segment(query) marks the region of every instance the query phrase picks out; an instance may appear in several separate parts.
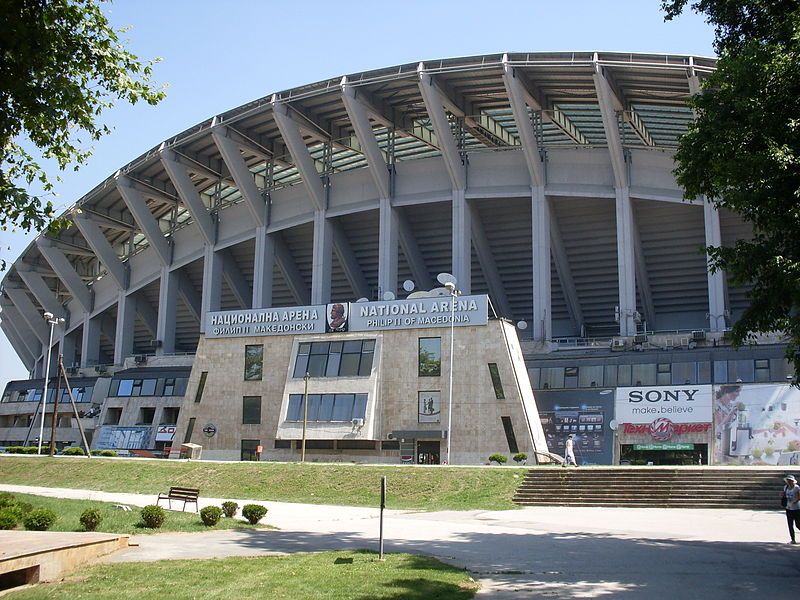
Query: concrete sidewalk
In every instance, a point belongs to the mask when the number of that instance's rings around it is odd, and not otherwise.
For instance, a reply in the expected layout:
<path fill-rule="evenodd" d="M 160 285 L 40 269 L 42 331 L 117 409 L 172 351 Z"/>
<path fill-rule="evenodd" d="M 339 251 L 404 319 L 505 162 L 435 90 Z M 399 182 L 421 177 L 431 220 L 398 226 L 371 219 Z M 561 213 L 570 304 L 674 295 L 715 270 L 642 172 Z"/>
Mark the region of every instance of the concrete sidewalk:
<path fill-rule="evenodd" d="M 385 514 L 386 551 L 424 553 L 470 570 L 483 586 L 477 598 L 572 598 L 587 597 L 735 599 L 766 595 L 772 599 L 796 597 L 795 587 L 800 581 L 800 547 L 790 546 L 783 511 L 767 512 L 721 509 L 717 510 L 536 507 L 510 511 L 422 512 L 387 510 Z M 131 539 L 140 546 L 110 559 L 116 562 L 186 558 L 202 558 L 378 547 L 378 509 L 266 502 L 258 502 L 270 508 L 264 521 L 280 530 L 232 530 L 193 534 L 177 533 L 137 536 Z M 141 506 L 155 502 L 154 496 L 20 486 L 0 485 L 0 490 L 72 498 L 83 498 Z M 200 505 L 220 504 L 223 499 L 205 498 Z M 254 500 L 235 500 L 241 505 Z"/>

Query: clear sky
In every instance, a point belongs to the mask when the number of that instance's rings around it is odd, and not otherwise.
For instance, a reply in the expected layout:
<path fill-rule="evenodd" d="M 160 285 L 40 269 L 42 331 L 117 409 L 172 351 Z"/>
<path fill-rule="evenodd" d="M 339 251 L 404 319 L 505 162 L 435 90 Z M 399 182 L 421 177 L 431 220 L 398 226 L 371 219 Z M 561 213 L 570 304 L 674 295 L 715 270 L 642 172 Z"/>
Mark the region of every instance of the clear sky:
<path fill-rule="evenodd" d="M 692 13 L 665 24 L 658 0 L 520 0 L 500 2 L 476 2 L 469 0 L 328 1 L 276 2 L 269 0 L 118 0 L 105 8 L 114 27 L 130 27 L 123 37 L 129 41 L 129 48 L 142 59 L 162 58 L 154 73 L 156 82 L 167 84 L 167 98 L 157 106 L 120 106 L 104 114 L 102 119 L 114 132 L 94 145 L 94 154 L 79 172 L 62 174 L 54 204 L 65 209 L 122 166 L 164 140 L 209 117 L 274 92 L 346 74 L 424 60 L 504 52 L 569 51 L 631 51 L 713 56 L 713 29 Z M 0 331 L 0 391 L 9 380 L 27 378 L 26 370 Z M 11 263 L 34 238 L 20 233 L 0 232 L 0 255 Z"/>

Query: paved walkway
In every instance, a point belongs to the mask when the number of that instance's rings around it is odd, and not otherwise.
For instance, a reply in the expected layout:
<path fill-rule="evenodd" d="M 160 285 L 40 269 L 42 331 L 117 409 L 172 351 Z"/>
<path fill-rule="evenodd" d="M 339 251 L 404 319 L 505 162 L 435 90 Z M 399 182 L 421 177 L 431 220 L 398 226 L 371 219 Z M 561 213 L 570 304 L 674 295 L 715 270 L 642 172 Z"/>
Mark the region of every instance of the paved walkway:
<path fill-rule="evenodd" d="M 596 597 L 646 599 L 665 597 L 731 600 L 760 596 L 772 599 L 796 598 L 800 579 L 800 546 L 789 546 L 783 511 L 768 512 L 733 510 L 538 507 L 512 511 L 424 512 L 387 510 L 385 514 L 386 552 L 420 552 L 469 569 L 482 585 L 478 599 L 543 598 L 551 599 Z M 186 558 L 203 558 L 359 548 L 377 549 L 378 509 L 261 502 L 270 509 L 264 521 L 280 530 L 229 530 L 195 534 L 173 533 L 132 537 L 139 546 L 110 559 L 115 562 Z M 69 498 L 93 499 L 137 506 L 153 503 L 154 496 L 20 486 L 0 485 L 1 490 Z M 205 498 L 200 505 L 220 504 L 223 499 Z M 236 500 L 241 505 L 253 500 Z"/>

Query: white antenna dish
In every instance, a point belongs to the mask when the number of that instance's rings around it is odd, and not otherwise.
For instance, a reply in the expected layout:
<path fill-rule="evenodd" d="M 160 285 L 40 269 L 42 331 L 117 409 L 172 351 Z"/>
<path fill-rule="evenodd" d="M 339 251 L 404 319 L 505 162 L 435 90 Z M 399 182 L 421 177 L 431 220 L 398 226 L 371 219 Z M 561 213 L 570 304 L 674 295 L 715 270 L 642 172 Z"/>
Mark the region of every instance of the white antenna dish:
<path fill-rule="evenodd" d="M 358 303 L 369 302 L 368 298 L 364 297 L 357 299 L 356 302 Z"/>
<path fill-rule="evenodd" d="M 520 320 L 517 324 L 518 329 L 523 330 L 527 329 L 528 325 L 526 321 L 522 320 Z"/>
<path fill-rule="evenodd" d="M 430 290 L 429 295 L 431 297 L 447 296 L 451 296 L 450 290 L 445 287 L 433 288 L 435 289 Z"/>
<path fill-rule="evenodd" d="M 411 293 L 407 296 L 407 300 L 408 299 L 424 298 L 431 297 L 431 293 L 427 291 L 421 290 L 420 291 L 416 291 Z"/>
<path fill-rule="evenodd" d="M 437 281 L 443 285 L 444 287 L 447 283 L 451 283 L 456 284 L 457 282 L 456 278 L 450 273 L 443 272 L 437 275 Z"/>
<path fill-rule="evenodd" d="M 395 295 L 392 291 L 388 291 L 383 294 L 383 300 L 388 301 L 394 300 L 395 299 Z"/>
<path fill-rule="evenodd" d="M 415 283 L 411 280 L 405 280 L 402 286 L 405 292 L 412 292 L 415 288 Z"/>
<path fill-rule="evenodd" d="M 612 419 L 609 423 L 609 425 L 610 429 L 615 430 L 617 430 L 618 426 L 618 424 L 616 420 Z"/>

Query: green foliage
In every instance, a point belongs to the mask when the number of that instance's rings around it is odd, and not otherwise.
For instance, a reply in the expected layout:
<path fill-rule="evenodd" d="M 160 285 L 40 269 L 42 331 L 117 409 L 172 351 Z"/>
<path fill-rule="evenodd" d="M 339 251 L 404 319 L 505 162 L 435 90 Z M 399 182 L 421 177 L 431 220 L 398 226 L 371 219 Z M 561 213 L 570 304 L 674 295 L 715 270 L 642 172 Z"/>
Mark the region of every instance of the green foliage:
<path fill-rule="evenodd" d="M 0 67 L 0 96 L 3 108 L 0 112 L 0 231 L 21 226 L 22 230 L 41 229 L 54 217 L 53 204 L 42 196 L 51 193 L 53 184 L 30 151 L 33 146 L 43 159 L 54 161 L 60 170 L 80 167 L 91 154 L 91 148 L 82 144 L 85 140 L 96 141 L 111 130 L 98 120 L 103 111 L 119 100 L 134 104 L 142 100 L 154 105 L 164 97 L 164 91 L 150 84 L 153 62 L 143 63 L 125 47 L 101 10 L 102 0 L 49 0 L 45 2 L 25 0 L 7 0 L 3 5 L 2 61 Z M 32 185 L 41 188 L 41 193 L 30 193 Z"/>
<path fill-rule="evenodd" d="M 490 461 L 488 462 L 495 462 L 499 465 L 502 465 L 506 463 L 508 459 L 505 455 L 499 453 L 495 453 L 491 455 L 490 455 L 488 460 Z"/>
<path fill-rule="evenodd" d="M 528 457 L 529 456 L 525 453 L 520 452 L 522 453 L 518 453 L 513 456 L 513 460 L 518 463 L 521 463 L 527 461 Z"/>
<path fill-rule="evenodd" d="M 733 210 L 754 227 L 753 240 L 738 240 L 733 247 L 707 247 L 712 271 L 723 270 L 736 285 L 749 285 L 748 306 L 731 330 L 735 346 L 752 340 L 753 332 L 783 331 L 790 337 L 785 357 L 795 363 L 795 383 L 798 384 L 796 353 L 800 345 L 800 245 L 796 244 L 800 230 L 800 70 L 800 3 L 764 0 L 698 0 L 690 6 L 701 13 L 715 26 L 715 46 L 719 54 L 717 69 L 704 80 L 702 92 L 689 101 L 698 116 L 680 142 L 675 173 L 687 199 L 705 196 L 718 207 Z M 668 20 L 680 14 L 689 0 L 665 0 L 662 4 Z"/>
<path fill-rule="evenodd" d="M 200 517 L 204 525 L 209 526 L 214 526 L 218 523 L 222 516 L 223 512 L 221 508 L 216 506 L 207 506 L 200 510 Z"/>
<path fill-rule="evenodd" d="M 0 492 L 0 509 L 5 508 L 16 505 L 17 501 L 14 495 L 10 493 L 6 492 Z"/>
<path fill-rule="evenodd" d="M 108 449 L 104 449 L 102 450 L 92 450 L 91 453 L 93 456 L 108 457 L 117 457 L 118 455 L 116 451 Z"/>
<path fill-rule="evenodd" d="M 76 446 L 70 447 L 65 449 L 62 453 L 63 455 L 78 456 L 85 456 L 85 452 L 83 448 Z"/>
<path fill-rule="evenodd" d="M 102 521 L 103 519 L 102 515 L 99 510 L 90 508 L 85 510 L 81 515 L 79 521 L 86 531 L 95 531 Z"/>
<path fill-rule="evenodd" d="M 49 509 L 42 508 L 32 510 L 24 516 L 23 523 L 26 530 L 37 531 L 45 531 L 50 529 L 58 518 L 55 512 Z"/>
<path fill-rule="evenodd" d="M 140 514 L 142 522 L 146 528 L 156 529 L 161 527 L 165 521 L 166 515 L 164 509 L 156 505 L 148 505 L 143 507 Z"/>
<path fill-rule="evenodd" d="M 5 452 L 11 454 L 38 454 L 38 446 L 9 446 L 5 448 Z M 42 446 L 42 454 L 49 454 L 49 446 Z"/>
<path fill-rule="evenodd" d="M 222 503 L 222 510 L 226 518 L 233 518 L 235 515 L 238 508 L 238 503 L 231 501 L 227 501 Z"/>
<path fill-rule="evenodd" d="M 15 507 L 7 507 L 3 508 L 0 508 L 0 530 L 10 530 L 15 528 L 21 519 L 21 512 Z"/>
<path fill-rule="evenodd" d="M 256 504 L 248 504 L 243 506 L 242 511 L 242 516 L 252 525 L 257 524 L 266 514 L 268 510 L 266 507 Z"/>

